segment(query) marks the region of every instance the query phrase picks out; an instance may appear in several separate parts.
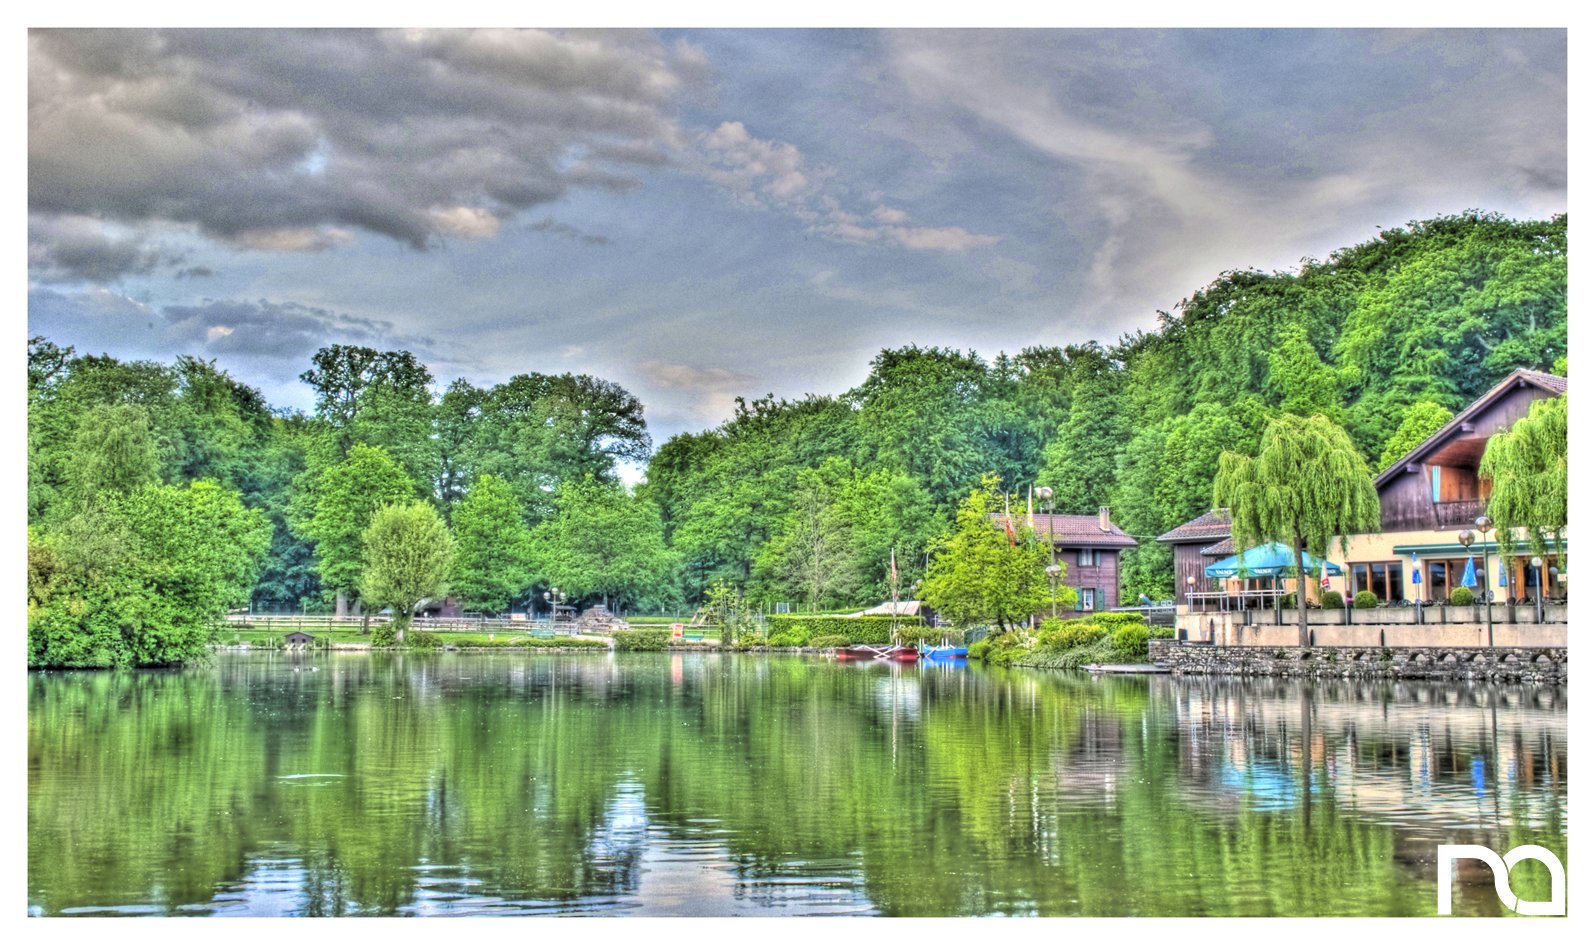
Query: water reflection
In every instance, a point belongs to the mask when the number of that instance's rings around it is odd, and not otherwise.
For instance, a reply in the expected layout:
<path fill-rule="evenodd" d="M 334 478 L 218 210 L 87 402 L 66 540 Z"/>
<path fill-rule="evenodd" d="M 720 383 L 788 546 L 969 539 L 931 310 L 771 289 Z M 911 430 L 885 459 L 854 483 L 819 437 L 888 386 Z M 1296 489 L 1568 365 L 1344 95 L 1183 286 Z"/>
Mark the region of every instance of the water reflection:
<path fill-rule="evenodd" d="M 715 915 L 789 914 L 1432 914 L 1435 843 L 1542 844 L 1565 857 L 1566 711 L 1564 690 L 1476 685 L 1104 677 L 936 665 L 839 665 L 815 659 L 702 654 L 530 656 L 507 654 L 377 655 L 227 654 L 186 672 L 29 675 L 29 911 L 50 914 L 366 915 L 546 914 Z M 1487 880 L 1457 887 L 1458 912 L 1499 913 Z M 1513 873 L 1520 894 L 1535 899 L 1537 877 Z"/>

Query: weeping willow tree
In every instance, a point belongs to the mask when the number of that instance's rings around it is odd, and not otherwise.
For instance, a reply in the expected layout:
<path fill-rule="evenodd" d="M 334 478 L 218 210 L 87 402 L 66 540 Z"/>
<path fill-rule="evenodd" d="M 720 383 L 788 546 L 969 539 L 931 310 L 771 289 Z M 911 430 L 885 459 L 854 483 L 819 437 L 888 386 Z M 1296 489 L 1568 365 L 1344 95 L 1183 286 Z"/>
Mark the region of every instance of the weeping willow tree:
<path fill-rule="evenodd" d="M 1331 541 L 1338 535 L 1345 550 L 1347 535 L 1377 531 L 1380 521 L 1380 506 L 1367 463 L 1345 430 L 1324 416 L 1302 417 L 1286 413 L 1270 422 L 1263 435 L 1257 457 L 1225 451 L 1221 456 L 1214 489 L 1214 505 L 1231 509 L 1233 538 L 1240 549 L 1266 541 L 1279 541 L 1293 548 L 1295 562 L 1300 562 L 1303 551 L 1321 557 L 1326 555 Z M 1297 587 L 1300 645 L 1310 645 L 1305 587 Z"/>
<path fill-rule="evenodd" d="M 1479 478 L 1492 482 L 1488 510 L 1500 534 L 1523 528 L 1535 554 L 1544 555 L 1560 549 L 1567 522 L 1568 482 L 1568 425 L 1566 395 L 1533 403 L 1528 414 L 1507 431 L 1490 437 L 1479 465 Z"/>

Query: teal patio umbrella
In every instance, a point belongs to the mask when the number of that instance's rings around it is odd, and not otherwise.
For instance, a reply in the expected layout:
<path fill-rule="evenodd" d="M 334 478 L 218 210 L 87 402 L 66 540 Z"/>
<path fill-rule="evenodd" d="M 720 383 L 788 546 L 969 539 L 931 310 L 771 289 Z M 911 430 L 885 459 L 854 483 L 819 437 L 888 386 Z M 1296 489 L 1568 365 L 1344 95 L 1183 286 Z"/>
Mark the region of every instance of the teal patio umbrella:
<path fill-rule="evenodd" d="M 1304 551 L 1298 566 L 1291 563 L 1292 551 L 1288 546 L 1278 542 L 1268 542 L 1205 567 L 1205 574 L 1210 577 L 1225 578 L 1240 576 L 1278 576 L 1295 573 L 1298 568 L 1304 575 L 1319 572 L 1326 562 Z M 1332 562 L 1327 562 L 1328 573 L 1339 577 L 1343 572 L 1340 566 Z"/>

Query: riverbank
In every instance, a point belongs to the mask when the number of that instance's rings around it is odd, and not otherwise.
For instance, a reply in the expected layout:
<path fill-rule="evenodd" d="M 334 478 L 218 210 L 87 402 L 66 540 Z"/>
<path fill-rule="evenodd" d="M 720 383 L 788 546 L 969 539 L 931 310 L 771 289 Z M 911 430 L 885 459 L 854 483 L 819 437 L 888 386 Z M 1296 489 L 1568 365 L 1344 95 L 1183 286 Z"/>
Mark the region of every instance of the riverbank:
<path fill-rule="evenodd" d="M 1149 641 L 1150 661 L 1177 675 L 1223 675 L 1293 677 L 1390 678 L 1448 680 L 1476 680 L 1564 684 L 1567 679 L 1567 647 L 1401 647 L 1389 648 L 1358 646 L 1272 647 L 1219 646 L 1163 639 Z"/>

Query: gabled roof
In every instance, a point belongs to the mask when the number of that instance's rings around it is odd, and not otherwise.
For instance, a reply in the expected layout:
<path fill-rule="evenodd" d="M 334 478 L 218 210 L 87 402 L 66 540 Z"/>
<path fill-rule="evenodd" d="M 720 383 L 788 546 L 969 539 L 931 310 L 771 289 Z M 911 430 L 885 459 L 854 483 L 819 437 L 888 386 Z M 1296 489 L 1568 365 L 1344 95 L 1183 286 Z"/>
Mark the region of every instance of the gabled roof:
<path fill-rule="evenodd" d="M 1172 543 L 1209 542 L 1229 537 L 1231 533 L 1231 522 L 1229 509 L 1216 509 L 1205 513 L 1159 536 L 1156 541 Z"/>
<path fill-rule="evenodd" d="M 1233 537 L 1228 537 L 1214 544 L 1201 548 L 1198 553 L 1204 556 L 1216 556 L 1223 557 L 1236 554 L 1237 550 Z"/>
<path fill-rule="evenodd" d="M 1384 485 L 1405 469 L 1406 465 L 1416 461 L 1447 440 L 1465 423 L 1469 421 L 1509 392 L 1522 384 L 1538 387 L 1553 396 L 1563 396 L 1567 391 L 1568 381 L 1566 377 L 1520 368 L 1507 375 L 1503 380 L 1461 411 L 1439 430 L 1381 472 L 1374 480 L 1376 488 Z"/>
<path fill-rule="evenodd" d="M 1101 528 L 1098 516 L 1036 513 L 1034 517 L 1034 529 L 1037 536 L 1043 538 L 1050 535 L 1054 543 L 1074 547 L 1103 547 L 1114 548 L 1135 546 L 1137 542 L 1109 519 L 1107 531 Z M 1022 510 L 1011 514 L 1016 528 L 1026 524 L 1028 518 Z M 992 513 L 992 519 L 1000 525 L 1003 513 Z"/>

